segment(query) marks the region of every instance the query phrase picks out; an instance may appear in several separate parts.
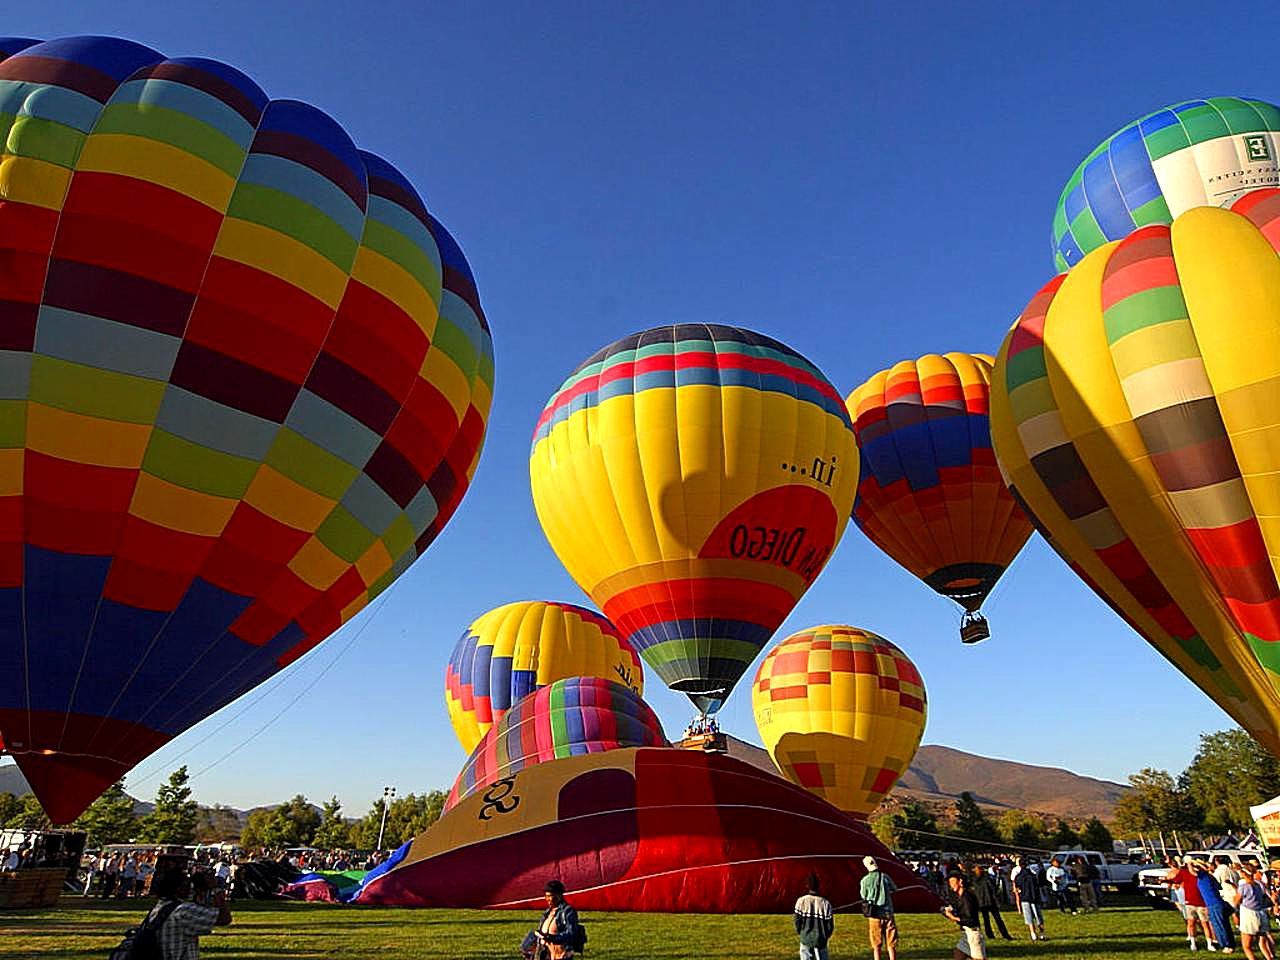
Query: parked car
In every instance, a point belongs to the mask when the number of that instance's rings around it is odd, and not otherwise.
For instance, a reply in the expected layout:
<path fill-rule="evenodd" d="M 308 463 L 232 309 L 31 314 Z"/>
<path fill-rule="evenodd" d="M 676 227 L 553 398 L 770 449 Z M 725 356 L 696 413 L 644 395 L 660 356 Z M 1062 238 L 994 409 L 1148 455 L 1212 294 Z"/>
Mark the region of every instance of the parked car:
<path fill-rule="evenodd" d="M 1164 879 L 1169 869 L 1166 865 L 1155 865 L 1141 870 L 1138 875 L 1137 883 L 1139 891 L 1143 893 L 1153 907 L 1163 907 L 1171 902 L 1169 888 Z M 1182 855 L 1184 860 L 1191 859 L 1199 859 L 1214 864 L 1216 857 L 1226 857 L 1234 864 L 1249 863 L 1256 866 L 1265 863 L 1265 853 L 1258 849 L 1236 848 L 1216 850 L 1191 850 Z"/>
<path fill-rule="evenodd" d="M 1077 857 L 1083 857 L 1097 868 L 1101 882 L 1105 886 L 1113 887 L 1123 892 L 1134 892 L 1138 889 L 1139 875 L 1150 864 L 1126 861 L 1114 856 L 1108 856 L 1099 851 L 1091 850 L 1074 849 L 1055 851 L 1051 856 L 1057 858 L 1065 865 Z"/>

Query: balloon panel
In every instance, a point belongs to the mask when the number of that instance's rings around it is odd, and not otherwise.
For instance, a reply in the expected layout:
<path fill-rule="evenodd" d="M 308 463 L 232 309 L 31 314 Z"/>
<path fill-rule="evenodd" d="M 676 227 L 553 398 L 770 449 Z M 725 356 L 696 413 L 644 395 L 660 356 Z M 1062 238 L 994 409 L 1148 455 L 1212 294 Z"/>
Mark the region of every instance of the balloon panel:
<path fill-rule="evenodd" d="M 668 686 L 686 693 L 703 709 L 715 709 L 822 568 L 843 531 L 857 480 L 848 414 L 831 384 L 806 359 L 771 338 L 732 327 L 690 324 L 653 328 L 605 347 L 576 370 L 547 404 L 536 428 L 530 466 L 534 502 L 545 533 L 566 568 Z"/>
<path fill-rule="evenodd" d="M 926 693 L 920 673 L 902 650 L 878 635 L 855 627 L 828 625 L 800 631 L 775 646 L 760 664 L 753 688 L 753 709 L 762 739 L 783 776 L 846 812 L 865 817 L 872 812 L 909 766 L 918 749 L 926 721 Z"/>
<path fill-rule="evenodd" d="M 860 459 L 858 490 L 852 513 L 856 523 L 879 548 L 936 591 L 976 611 L 1034 529 L 1003 484 L 990 443 L 989 408 L 991 357 L 979 354 L 948 353 L 900 363 L 871 377 L 848 397 Z"/>
<path fill-rule="evenodd" d="M 1146 227 L 1089 255 L 1070 274 L 1047 285 L 1028 306 L 1002 348 L 995 375 L 993 434 L 1001 463 L 1013 487 L 1061 555 L 1142 635 L 1273 752 L 1280 752 L 1280 645 L 1280 596 L 1273 559 L 1280 544 L 1272 506 L 1280 492 L 1280 263 L 1280 192 L 1268 190 L 1246 194 L 1231 209 L 1193 208 L 1168 226 Z"/>
<path fill-rule="evenodd" d="M 839 908 L 851 909 L 859 899 L 864 856 L 873 856 L 899 887 L 894 906 L 901 912 L 937 910 L 939 901 L 863 824 L 777 777 L 729 757 L 668 748 L 646 748 L 578 756 L 530 767 L 469 797 L 393 856 L 391 868 L 367 879 L 354 902 L 426 907 L 542 909 L 543 887 L 549 877 L 560 878 L 578 910 L 725 913 L 790 913 L 811 872 L 820 874 L 824 893 Z"/>
<path fill-rule="evenodd" d="M 1140 226 L 1170 223 L 1173 218 L 1195 206 L 1228 206 L 1249 190 L 1276 186 L 1280 143 L 1280 108 L 1264 101 L 1226 97 L 1187 101 L 1166 107 L 1127 125 L 1103 142 L 1079 165 L 1063 189 L 1054 214 L 1052 234 L 1055 265 L 1060 272 L 1075 266 L 1086 254 L 1109 241 L 1121 239 Z"/>
<path fill-rule="evenodd" d="M 454 729 L 465 750 L 470 752 L 513 703 L 553 681 L 576 676 L 604 677 L 621 683 L 642 696 L 645 675 L 639 657 L 613 625 L 595 612 L 573 605 L 553 602 L 525 601 L 503 605 L 481 616 L 461 635 L 446 668 L 446 703 Z"/>
<path fill-rule="evenodd" d="M 600 678 L 575 677 L 556 681 L 523 698 L 510 709 L 482 739 L 458 775 L 445 805 L 447 810 L 463 798 L 529 766 L 557 759 L 627 747 L 664 746 L 668 743 L 657 716 L 638 694 L 622 685 Z"/>
<path fill-rule="evenodd" d="M 173 59 L 126 40 L 82 36 L 29 45 L 0 64 L 0 389 L 0 650 L 15 668 L 0 675 L 0 729 L 54 821 L 69 820 L 143 756 L 308 651 L 385 589 L 431 543 L 458 505 L 478 459 L 492 387 L 492 342 L 466 262 L 405 177 L 388 162 L 359 150 L 331 118 L 304 103 L 271 99 L 239 70 L 207 59 Z"/>

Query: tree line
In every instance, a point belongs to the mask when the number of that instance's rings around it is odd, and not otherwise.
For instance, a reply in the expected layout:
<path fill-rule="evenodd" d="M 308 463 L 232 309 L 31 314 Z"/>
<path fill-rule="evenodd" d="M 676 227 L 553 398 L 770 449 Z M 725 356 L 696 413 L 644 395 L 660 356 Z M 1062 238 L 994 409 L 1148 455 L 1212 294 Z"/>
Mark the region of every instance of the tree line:
<path fill-rule="evenodd" d="M 1130 788 L 1115 807 L 1115 826 L 1126 835 L 1157 839 L 1163 834 L 1171 847 L 1174 832 L 1181 836 L 1246 832 L 1253 826 L 1248 808 L 1280 795 L 1280 762 L 1243 730 L 1234 729 L 1201 735 L 1199 749 L 1190 764 L 1176 777 L 1163 769 L 1145 768 L 1129 776 Z"/>
<path fill-rule="evenodd" d="M 348 820 L 343 814 L 342 803 L 334 796 L 317 809 L 301 793 L 281 805 L 254 809 L 243 822 L 237 812 L 224 805 L 202 806 L 193 799 L 186 765 L 175 770 L 158 789 L 151 812 L 138 814 L 122 780 L 114 784 L 70 826 L 86 832 L 89 847 L 128 842 L 188 845 L 194 843 L 234 842 L 245 848 L 313 846 L 324 849 L 372 850 L 376 845 L 383 814 L 383 797 L 376 798 L 363 818 Z M 442 790 L 394 798 L 387 806 L 383 849 L 400 846 L 432 825 L 440 817 L 447 795 Z M 43 829 L 51 826 L 47 816 L 32 793 L 19 797 L 11 793 L 0 793 L 0 828 Z"/>

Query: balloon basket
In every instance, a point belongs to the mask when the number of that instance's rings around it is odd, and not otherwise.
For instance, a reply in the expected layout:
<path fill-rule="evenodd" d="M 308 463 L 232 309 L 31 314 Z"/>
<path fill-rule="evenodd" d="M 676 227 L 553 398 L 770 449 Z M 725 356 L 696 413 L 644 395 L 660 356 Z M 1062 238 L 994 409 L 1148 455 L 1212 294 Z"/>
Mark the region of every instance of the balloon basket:
<path fill-rule="evenodd" d="M 978 643 L 990 637 L 990 629 L 986 618 L 976 612 L 967 612 L 962 619 L 960 629 L 960 636 L 962 643 L 969 645 Z"/>
<path fill-rule="evenodd" d="M 681 749 L 700 751 L 710 753 L 728 753 L 728 747 L 727 736 L 721 732 L 700 733 L 687 736 L 680 741 L 678 745 Z"/>

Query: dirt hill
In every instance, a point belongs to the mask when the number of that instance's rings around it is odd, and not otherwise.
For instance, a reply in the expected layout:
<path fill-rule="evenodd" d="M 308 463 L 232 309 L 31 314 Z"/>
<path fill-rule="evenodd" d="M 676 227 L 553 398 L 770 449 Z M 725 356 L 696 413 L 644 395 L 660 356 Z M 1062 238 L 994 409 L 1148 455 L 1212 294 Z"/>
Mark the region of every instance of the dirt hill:
<path fill-rule="evenodd" d="M 914 761 L 891 795 L 893 799 L 916 799 L 936 809 L 950 808 L 961 793 L 968 790 L 981 805 L 997 813 L 1004 809 L 1024 809 L 1076 821 L 1095 816 L 1108 821 L 1113 815 L 1115 804 L 1126 788 L 1120 784 L 1079 775 L 1066 770 L 983 757 L 939 745 L 926 745 L 921 747 Z M 752 744 L 730 738 L 730 754 L 770 772 L 776 771 L 766 751 Z"/>

